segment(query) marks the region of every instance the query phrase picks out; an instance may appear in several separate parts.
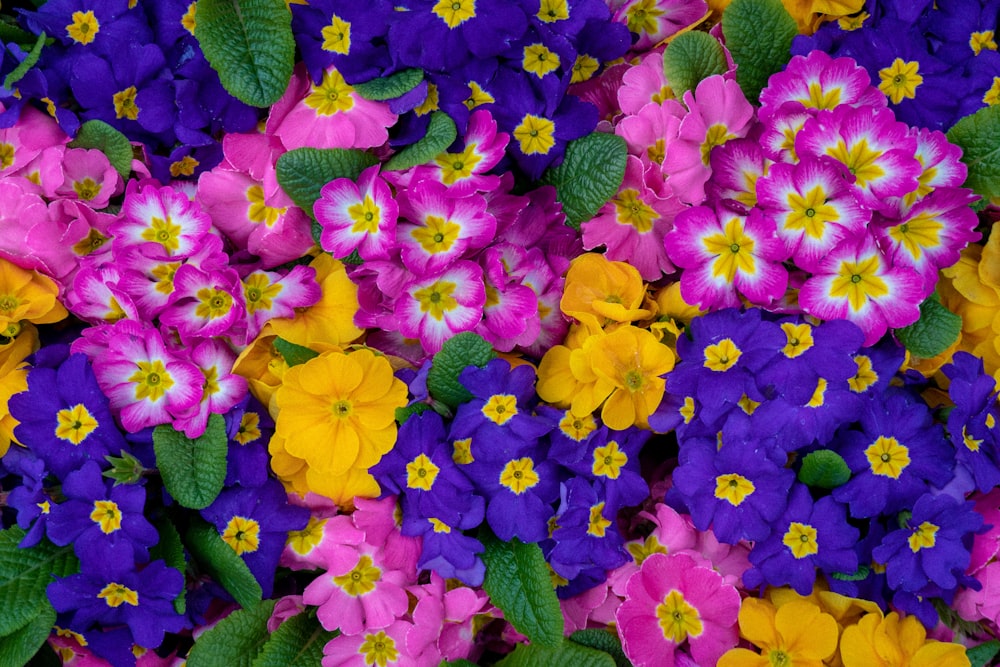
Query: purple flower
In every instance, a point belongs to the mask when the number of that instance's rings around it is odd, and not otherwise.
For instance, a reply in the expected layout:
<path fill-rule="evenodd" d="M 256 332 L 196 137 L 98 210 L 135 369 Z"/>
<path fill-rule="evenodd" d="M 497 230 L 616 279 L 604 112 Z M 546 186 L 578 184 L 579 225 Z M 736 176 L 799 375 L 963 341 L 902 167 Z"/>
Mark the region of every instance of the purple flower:
<path fill-rule="evenodd" d="M 943 367 L 942 371 L 950 380 L 948 392 L 954 406 L 947 415 L 947 429 L 955 449 L 957 462 L 974 476 L 977 489 L 985 493 L 1000 483 L 1000 436 L 996 426 L 1000 418 L 994 381 L 991 376 L 985 373 L 983 360 L 965 352 L 955 352 L 951 363 Z"/>
<path fill-rule="evenodd" d="M 580 478 L 573 478 L 564 483 L 563 503 L 555 519 L 555 527 L 551 536 L 555 543 L 547 557 L 555 573 L 571 581 L 588 569 L 612 570 L 627 562 L 629 558 L 616 518 L 617 513 L 590 483 Z"/>
<path fill-rule="evenodd" d="M 268 443 L 274 430 L 274 422 L 265 407 L 248 395 L 241 403 L 225 414 L 229 445 L 227 453 L 227 474 L 224 486 L 260 487 L 267 482 L 270 457 L 268 453 Z"/>
<path fill-rule="evenodd" d="M 5 504 L 17 512 L 17 526 L 28 531 L 19 544 L 19 548 L 29 548 L 38 544 L 45 534 L 46 525 L 54 502 L 45 488 L 44 481 L 46 474 L 45 464 L 28 449 L 14 446 L 10 448 L 0 461 L 6 470 L 21 477 L 20 484 L 11 489 Z"/>
<path fill-rule="evenodd" d="M 375 0 L 361 4 L 346 0 L 313 0 L 308 5 L 294 4 L 290 6 L 292 13 L 292 29 L 311 79 L 317 83 L 321 81 L 323 73 L 332 65 L 343 75 L 347 83 L 352 84 L 369 81 L 389 72 L 392 62 L 385 38 L 390 26 L 401 18 L 395 16 L 393 4 L 387 0 Z"/>

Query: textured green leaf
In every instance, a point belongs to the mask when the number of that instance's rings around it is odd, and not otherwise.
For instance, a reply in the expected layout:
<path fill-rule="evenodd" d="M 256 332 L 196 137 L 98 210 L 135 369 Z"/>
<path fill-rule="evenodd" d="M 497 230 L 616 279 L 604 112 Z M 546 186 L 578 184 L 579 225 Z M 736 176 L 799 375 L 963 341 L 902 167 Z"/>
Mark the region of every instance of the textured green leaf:
<path fill-rule="evenodd" d="M 700 81 L 713 75 L 726 73 L 728 66 L 724 51 L 717 39 L 703 31 L 692 31 L 679 35 L 670 42 L 663 55 L 664 71 L 668 81 L 677 98 L 681 98 L 685 91 L 694 90 Z"/>
<path fill-rule="evenodd" d="M 374 79 L 367 82 L 353 85 L 355 91 L 362 97 L 369 100 L 381 101 L 393 99 L 401 96 L 415 88 L 423 80 L 424 74 L 423 69 L 409 68 L 395 73 L 387 77 Z"/>
<path fill-rule="evenodd" d="M 199 0 L 197 5 L 195 35 L 209 64 L 218 72 L 221 83 L 228 92 L 245 103 L 256 107 L 268 107 L 279 100 L 288 86 L 294 67 L 295 44 L 291 28 L 291 13 L 283 0 Z"/>
<path fill-rule="evenodd" d="M 7 635 L 24 626 L 33 618 L 50 606 L 46 594 L 46 587 L 54 578 L 67 576 L 77 570 L 78 562 L 72 551 L 72 547 L 57 547 L 45 539 L 32 548 L 22 549 L 17 546 L 26 533 L 19 528 L 13 527 L 0 532 L 0 611 L 0 636 Z"/>
<path fill-rule="evenodd" d="M 411 416 L 414 414 L 418 414 L 433 409 L 429 403 L 419 402 L 400 408 L 396 408 L 395 413 L 395 420 L 401 425 Z"/>
<path fill-rule="evenodd" d="M 44 643 L 51 632 L 56 621 L 56 613 L 51 604 L 45 604 L 38 611 L 25 625 L 8 635 L 0 637 L 0 665 L 25 665 Z"/>
<path fill-rule="evenodd" d="M 932 358 L 949 348 L 957 339 L 961 331 L 962 318 L 948 310 L 934 294 L 920 304 L 920 317 L 916 322 L 908 326 L 894 331 L 897 338 L 913 356 L 921 358 Z"/>
<path fill-rule="evenodd" d="M 1000 196 L 1000 106 L 987 106 L 970 115 L 959 120 L 947 133 L 948 140 L 962 149 L 963 153 L 961 160 L 969 168 L 964 186 L 970 188 L 977 194 L 985 198 Z"/>
<path fill-rule="evenodd" d="M 16 19 L 12 16 L 0 16 L 0 40 L 5 44 L 15 43 L 21 45 L 27 45 L 32 43 L 36 40 L 36 36 L 32 33 L 24 30 L 16 24 Z"/>
<path fill-rule="evenodd" d="M 313 614 L 301 613 L 282 623 L 271 636 L 261 652 L 253 662 L 252 667 L 316 667 L 323 659 L 323 648 L 327 642 L 337 636 L 338 632 L 325 630 Z"/>
<path fill-rule="evenodd" d="M 623 651 L 620 639 L 615 633 L 596 628 L 575 631 L 569 638 L 573 642 L 610 654 L 615 663 L 616 667 L 632 667 L 632 664 Z"/>
<path fill-rule="evenodd" d="M 1000 641 L 995 639 L 968 649 L 966 654 L 970 662 L 970 667 L 985 667 L 990 664 L 993 659 L 1000 651 Z"/>
<path fill-rule="evenodd" d="M 190 509 L 203 509 L 213 502 L 223 487 L 226 474 L 226 458 L 228 446 L 224 417 L 215 413 L 209 417 L 206 432 L 193 440 L 168 425 L 159 425 L 153 431 L 153 441 L 157 464 L 166 489 L 179 504 Z"/>
<path fill-rule="evenodd" d="M 468 366 L 473 365 L 483 367 L 496 356 L 493 347 L 480 336 L 472 332 L 462 332 L 445 341 L 440 351 L 434 355 L 431 368 L 428 373 L 427 382 L 428 391 L 433 398 L 453 408 L 472 399 L 472 395 L 458 380 L 459 374 Z"/>
<path fill-rule="evenodd" d="M 215 527 L 201 520 L 194 520 L 184 536 L 184 541 L 193 559 L 230 593 L 238 604 L 245 608 L 252 608 L 262 600 L 262 589 L 244 561 L 221 537 Z"/>
<path fill-rule="evenodd" d="M 110 125 L 102 121 L 94 119 L 82 124 L 75 139 L 68 144 L 70 148 L 100 149 L 108 158 L 111 164 L 124 179 L 128 179 L 131 172 L 131 167 L 133 156 L 132 145 L 126 136 Z"/>
<path fill-rule="evenodd" d="M 845 573 L 835 572 L 829 574 L 834 579 L 842 581 L 862 581 L 868 578 L 871 572 L 871 568 L 862 564 L 854 573 Z"/>
<path fill-rule="evenodd" d="M 32 48 L 24 60 L 19 63 L 6 77 L 3 82 L 3 88 L 10 90 L 12 85 L 21 79 L 38 61 L 46 40 L 46 33 L 42 32 L 37 38 Z"/>
<path fill-rule="evenodd" d="M 187 562 L 184 553 L 184 549 L 179 532 L 167 516 L 161 516 L 152 521 L 159 534 L 159 542 L 150 549 L 150 560 L 162 559 L 168 566 L 175 568 L 182 573 L 186 571 Z M 174 601 L 175 610 L 180 614 L 184 614 L 186 609 L 186 589 L 182 588 L 179 594 Z"/>
<path fill-rule="evenodd" d="M 266 600 L 252 607 L 235 611 L 199 637 L 192 647 L 187 658 L 187 667 L 251 667 L 268 638 L 267 622 L 273 612 L 275 600 Z"/>
<path fill-rule="evenodd" d="M 512 653 L 497 663 L 498 667 L 616 667 L 615 660 L 607 653 L 570 641 L 564 641 L 552 647 L 535 644 L 519 644 Z"/>
<path fill-rule="evenodd" d="M 299 148 L 282 154 L 276 162 L 276 176 L 279 184 L 294 203 L 309 215 L 313 217 L 313 207 L 324 185 L 338 178 L 348 178 L 355 181 L 363 170 L 377 163 L 377 158 L 363 151 L 348 149 L 329 149 Z"/>
<path fill-rule="evenodd" d="M 486 548 L 482 556 L 487 567 L 483 587 L 490 596 L 492 603 L 502 610 L 506 619 L 521 633 L 528 637 L 533 644 L 552 648 L 560 646 L 563 640 L 564 620 L 542 551 L 537 544 L 522 542 L 515 537 L 509 542 L 502 542 L 488 531 L 480 531 L 480 538 Z"/>
<path fill-rule="evenodd" d="M 280 337 L 276 337 L 273 342 L 274 347 L 290 367 L 304 363 L 316 357 L 320 354 L 309 348 L 292 343 Z"/>
<path fill-rule="evenodd" d="M 434 111 L 431 115 L 427 131 L 424 137 L 414 143 L 407 146 L 388 160 L 384 166 L 384 170 L 403 170 L 411 167 L 429 162 L 447 149 L 455 140 L 457 136 L 457 129 L 455 123 L 446 113 L 439 111 Z"/>
<path fill-rule="evenodd" d="M 780 0 L 733 0 L 723 14 L 722 29 L 726 44 L 737 66 L 736 79 L 748 100 L 757 105 L 760 92 L 766 86 L 771 75 L 780 71 L 789 60 L 791 44 L 798 31 L 795 21 L 789 14 Z"/>
<path fill-rule="evenodd" d="M 799 481 L 809 486 L 824 489 L 832 489 L 843 485 L 850 479 L 851 473 L 849 468 L 844 459 L 837 453 L 831 450 L 820 449 L 808 454 L 802 459 L 802 464 L 798 476 Z"/>
<path fill-rule="evenodd" d="M 541 182 L 555 187 L 568 222 L 574 229 L 579 229 L 581 223 L 593 217 L 598 211 L 618 190 L 624 177 L 627 155 L 626 143 L 621 137 L 607 133 L 596 132 L 568 143 L 563 162 L 558 166 L 549 169 L 543 174 Z"/>

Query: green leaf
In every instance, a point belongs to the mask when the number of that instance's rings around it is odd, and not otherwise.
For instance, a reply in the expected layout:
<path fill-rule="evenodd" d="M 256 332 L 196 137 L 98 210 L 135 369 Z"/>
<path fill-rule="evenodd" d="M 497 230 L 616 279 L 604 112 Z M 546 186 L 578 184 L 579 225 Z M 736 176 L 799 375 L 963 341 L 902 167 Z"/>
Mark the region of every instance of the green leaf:
<path fill-rule="evenodd" d="M 440 663 L 439 667 L 478 667 L 476 663 L 463 659 L 456 659 L 456 660 L 445 662 Z"/>
<path fill-rule="evenodd" d="M 990 664 L 992 660 L 1000 651 L 1000 641 L 995 639 L 968 649 L 966 653 L 972 667 L 985 667 Z"/>
<path fill-rule="evenodd" d="M 894 330 L 896 337 L 914 357 L 931 358 L 948 349 L 958 339 L 962 326 L 962 318 L 948 310 L 938 299 L 935 294 L 920 304 L 920 316 L 917 321 L 906 327 Z"/>
<path fill-rule="evenodd" d="M 38 61 L 46 40 L 46 33 L 42 32 L 37 38 L 32 48 L 24 60 L 19 63 L 6 77 L 3 82 L 3 88 L 10 90 L 13 84 L 20 80 Z"/>
<path fill-rule="evenodd" d="M 664 72 L 668 82 L 677 98 L 681 98 L 685 91 L 694 90 L 699 82 L 713 75 L 726 73 L 728 66 L 725 54 L 719 41 L 707 33 L 700 31 L 689 31 L 674 38 L 664 52 L 663 58 Z"/>
<path fill-rule="evenodd" d="M 150 560 L 162 559 L 169 566 L 176 569 L 182 573 L 186 571 L 187 563 L 180 535 L 177 529 L 167 516 L 163 515 L 154 519 L 153 523 L 159 534 L 159 540 L 157 544 L 150 548 Z M 182 588 L 179 594 L 174 601 L 175 610 L 180 614 L 184 614 L 186 609 L 186 589 Z"/>
<path fill-rule="evenodd" d="M 419 402 L 400 408 L 396 408 L 395 413 L 395 420 L 401 425 L 411 416 L 414 414 L 420 414 L 428 410 L 432 410 L 433 408 L 429 403 Z"/>
<path fill-rule="evenodd" d="M 409 68 L 395 73 L 386 78 L 377 78 L 364 83 L 357 84 L 353 86 L 355 90 L 361 97 L 369 100 L 382 101 L 397 98 L 414 89 L 423 80 L 424 74 L 423 70 L 415 68 Z"/>
<path fill-rule="evenodd" d="M 483 367 L 496 356 L 493 347 L 480 336 L 472 332 L 462 332 L 445 341 L 440 351 L 434 355 L 427 379 L 427 388 L 433 398 L 453 408 L 472 399 L 472 395 L 458 380 L 459 374 L 468 366 L 473 365 Z"/>
<path fill-rule="evenodd" d="M 564 620 L 542 551 L 537 544 L 522 542 L 515 537 L 509 542 L 502 542 L 487 529 L 478 534 L 485 547 L 482 557 L 487 567 L 483 587 L 490 596 L 492 603 L 502 610 L 506 619 L 521 633 L 528 637 L 533 644 L 551 648 L 558 647 L 563 640 Z"/>
<path fill-rule="evenodd" d="M 616 667 L 615 660 L 607 653 L 580 645 L 571 641 L 564 641 L 552 647 L 535 644 L 518 644 L 513 652 L 497 663 L 497 667 Z"/>
<path fill-rule="evenodd" d="M 110 469 L 103 472 L 102 475 L 114 480 L 116 486 L 120 484 L 131 484 L 138 483 L 143 477 L 146 470 L 139 459 L 125 450 L 120 451 L 121 457 L 115 457 L 107 454 L 105 458 L 111 465 Z"/>
<path fill-rule="evenodd" d="M 226 474 L 226 458 L 228 446 L 224 417 L 213 413 L 209 418 L 205 432 L 193 440 L 168 425 L 159 425 L 153 431 L 153 441 L 157 464 L 166 489 L 179 504 L 189 509 L 203 509 L 213 502 L 223 487 Z"/>
<path fill-rule="evenodd" d="M 595 628 L 575 631 L 570 637 L 570 641 L 610 654 L 615 663 L 616 667 L 632 667 L 632 664 L 623 651 L 620 639 L 615 633 Z"/>
<path fill-rule="evenodd" d="M 15 43 L 19 45 L 25 45 L 30 44 L 37 38 L 33 33 L 23 30 L 17 25 L 14 16 L 0 16 L 0 40 L 5 44 Z"/>
<path fill-rule="evenodd" d="M 723 15 L 722 29 L 726 44 L 736 65 L 736 79 L 748 100 L 753 104 L 757 105 L 761 90 L 767 85 L 769 77 L 782 69 L 789 59 L 792 40 L 798 33 L 795 21 L 787 11 L 780 0 L 732 0 Z"/>
<path fill-rule="evenodd" d="M 291 28 L 291 13 L 283 0 L 199 0 L 197 4 L 195 35 L 209 64 L 217 71 L 223 87 L 236 98 L 251 106 L 268 107 L 279 100 L 288 86 L 294 67 L 295 44 Z"/>
<path fill-rule="evenodd" d="M 217 581 L 231 594 L 238 604 L 245 608 L 252 608 L 262 600 L 262 591 L 260 585 L 243 560 L 221 537 L 215 527 L 201 520 L 194 520 L 184 536 L 184 541 L 193 558 Z"/>
<path fill-rule="evenodd" d="M 809 486 L 824 489 L 833 489 L 846 483 L 851 478 L 851 472 L 846 462 L 838 453 L 831 450 L 821 449 L 808 454 L 802 459 L 802 463 L 798 476 L 799 481 Z"/>
<path fill-rule="evenodd" d="M 862 564 L 854 573 L 844 573 L 836 572 L 830 573 L 830 576 L 835 579 L 841 581 L 862 581 L 867 579 L 871 571 L 867 565 Z"/>
<path fill-rule="evenodd" d="M 969 168 L 964 186 L 970 188 L 977 194 L 985 198 L 1000 196 L 1000 106 L 986 106 L 975 113 L 959 120 L 947 133 L 948 140 L 962 149 L 963 153 L 961 160 Z"/>
<path fill-rule="evenodd" d="M 274 347 L 290 367 L 304 363 L 316 357 L 320 354 L 309 348 L 292 343 L 280 337 L 276 337 L 273 342 Z"/>
<path fill-rule="evenodd" d="M 78 562 L 70 546 L 57 547 L 45 539 L 32 548 L 22 549 L 18 547 L 26 532 L 16 526 L 0 532 L 0 621 L 0 636 L 7 635 L 24 626 L 50 606 L 46 593 L 46 587 L 57 577 L 67 576 L 77 570 Z"/>
<path fill-rule="evenodd" d="M 326 643 L 338 635 L 337 631 L 327 631 L 320 624 L 313 613 L 301 613 L 284 621 L 271 636 L 256 659 L 252 662 L 252 667 L 316 667 L 323 659 L 323 649 Z"/>
<path fill-rule="evenodd" d="M 221 665 L 228 667 L 251 667 L 268 638 L 267 622 L 273 611 L 276 600 L 266 600 L 253 607 L 235 611 L 199 637 L 192 647 L 187 658 L 187 667 L 217 667 Z"/>
<path fill-rule="evenodd" d="M 276 176 L 279 184 L 296 205 L 312 217 L 314 203 L 320 196 L 321 189 L 328 183 L 338 178 L 345 178 L 356 180 L 363 170 L 377 163 L 377 158 L 364 151 L 349 149 L 332 149 L 298 148 L 282 154 L 278 159 L 276 165 Z"/>
<path fill-rule="evenodd" d="M 424 137 L 414 143 L 407 146 L 388 160 L 384 166 L 384 170 L 403 170 L 411 167 L 429 162 L 447 149 L 455 140 L 457 136 L 457 129 L 455 123 L 446 113 L 439 111 L 434 111 L 431 115 L 427 131 Z"/>
<path fill-rule="evenodd" d="M 596 132 L 568 143 L 563 161 L 560 165 L 550 168 L 542 175 L 541 182 L 555 187 L 568 223 L 575 229 L 579 229 L 581 223 L 593 217 L 598 211 L 618 190 L 624 177 L 627 156 L 626 143 L 621 137 L 607 133 Z"/>
<path fill-rule="evenodd" d="M 75 139 L 68 144 L 70 148 L 100 149 L 107 157 L 111 164 L 126 181 L 130 175 L 133 156 L 132 146 L 127 137 L 118 130 L 106 123 L 95 119 L 82 124 Z"/>
<path fill-rule="evenodd" d="M 25 665 L 35 655 L 45 642 L 51 632 L 56 622 L 56 613 L 51 604 L 45 604 L 40 609 L 25 625 L 8 635 L 0 637 L 0 665 Z"/>

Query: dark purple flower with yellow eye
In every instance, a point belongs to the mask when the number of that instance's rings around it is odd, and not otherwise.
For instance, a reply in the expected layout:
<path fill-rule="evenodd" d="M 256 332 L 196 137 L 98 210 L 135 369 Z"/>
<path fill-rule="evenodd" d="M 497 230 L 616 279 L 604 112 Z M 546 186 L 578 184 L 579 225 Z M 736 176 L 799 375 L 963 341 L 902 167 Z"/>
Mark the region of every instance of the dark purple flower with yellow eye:
<path fill-rule="evenodd" d="M 292 13 L 292 30 L 311 78 L 315 83 L 321 81 L 324 72 L 332 65 L 341 73 L 348 84 L 366 82 L 387 73 L 393 64 L 385 38 L 390 26 L 405 17 L 396 17 L 393 3 L 388 0 L 373 0 L 362 4 L 346 0 L 313 0 L 307 5 L 298 3 L 290 5 Z"/>
<path fill-rule="evenodd" d="M 47 475 L 44 462 L 29 450 L 22 447 L 11 447 L 2 458 L 2 465 L 9 472 L 20 476 L 21 482 L 9 491 L 5 504 L 17 512 L 17 525 L 28 532 L 19 544 L 19 548 L 29 548 L 38 544 L 45 534 L 45 527 L 54 502 L 45 489 L 44 480 Z"/>
<path fill-rule="evenodd" d="M 36 12 L 21 12 L 20 22 L 28 29 L 36 34 L 45 31 L 48 36 L 56 40 L 59 46 L 71 49 L 75 52 L 103 50 L 107 53 L 124 41 L 133 40 L 140 43 L 152 40 L 152 31 L 140 12 L 130 11 L 128 0 L 104 0 L 97 2 L 86 0 L 52 0 L 44 3 Z M 58 54 L 65 55 L 66 51 L 59 49 Z"/>
<path fill-rule="evenodd" d="M 584 571 L 595 568 L 612 570 L 628 561 L 629 557 L 624 547 L 624 541 L 616 521 L 617 512 L 595 488 L 585 480 L 577 477 L 569 480 L 564 484 L 565 493 L 562 507 L 555 519 L 555 527 L 551 536 L 555 544 L 548 556 L 548 561 L 557 574 L 568 580 L 574 579 Z"/>
<path fill-rule="evenodd" d="M 28 373 L 28 391 L 13 395 L 8 404 L 11 415 L 20 422 L 14 431 L 17 439 L 45 462 L 48 469 L 60 480 L 89 460 L 99 461 L 103 466 L 105 455 L 117 456 L 127 445 L 109 411 L 108 400 L 101 391 L 85 354 L 74 354 L 55 368 L 35 367 Z"/>
<path fill-rule="evenodd" d="M 613 431 L 602 425 L 590 434 L 588 438 L 573 450 L 567 450 L 565 444 L 573 441 L 563 433 L 551 436 L 553 444 L 549 451 L 549 457 L 583 478 L 593 482 L 596 491 L 603 496 L 610 511 L 615 512 L 622 508 L 638 505 L 648 496 L 649 486 L 641 474 L 639 464 L 639 452 L 651 435 L 649 431 L 631 427 L 623 431 Z M 572 415 L 567 413 L 567 418 L 577 421 Z"/>
<path fill-rule="evenodd" d="M 949 396 L 954 404 L 947 417 L 947 430 L 956 451 L 957 462 L 974 476 L 977 489 L 985 494 L 1000 482 L 1000 431 L 996 428 L 1000 417 L 994 380 L 991 376 L 985 373 L 983 360 L 965 352 L 956 352 L 951 363 L 944 366 L 941 371 L 950 379 L 948 390 Z"/>

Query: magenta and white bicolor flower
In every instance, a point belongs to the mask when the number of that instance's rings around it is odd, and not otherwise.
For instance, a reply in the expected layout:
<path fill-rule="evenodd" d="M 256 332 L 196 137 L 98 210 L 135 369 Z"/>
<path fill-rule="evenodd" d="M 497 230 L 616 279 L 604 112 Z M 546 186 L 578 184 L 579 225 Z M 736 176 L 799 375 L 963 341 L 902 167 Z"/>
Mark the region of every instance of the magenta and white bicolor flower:
<path fill-rule="evenodd" d="M 483 248 L 492 241 L 496 230 L 496 219 L 487 211 L 487 200 L 477 192 L 461 197 L 442 184 L 432 181 L 421 181 L 399 195 L 400 217 L 404 219 L 397 226 L 396 240 L 401 248 L 402 263 L 410 270 L 419 275 L 439 271 L 455 261 Z"/>
<path fill-rule="evenodd" d="M 733 139 L 746 136 L 752 124 L 754 109 L 746 99 L 739 85 L 733 80 L 728 80 L 719 75 L 714 75 L 701 81 L 693 93 L 689 91 L 685 92 L 683 100 L 689 110 L 680 124 L 677 138 L 670 146 L 663 163 L 664 170 L 668 175 L 668 183 L 679 200 L 690 204 L 700 204 L 705 198 L 705 184 L 711 176 L 710 155 L 713 148 Z"/>
<path fill-rule="evenodd" d="M 121 176 L 102 151 L 95 149 L 67 148 L 63 155 L 63 165 L 64 181 L 55 191 L 56 197 L 81 200 L 94 209 L 102 209 L 106 207 L 111 197 L 121 193 L 124 186 Z"/>
<path fill-rule="evenodd" d="M 799 158 L 795 150 L 795 139 L 808 119 L 814 117 L 808 111 L 795 104 L 790 104 L 784 106 L 765 123 L 761 124 L 759 143 L 766 158 L 778 162 L 794 163 L 798 162 Z"/>
<path fill-rule="evenodd" d="M 520 345 L 530 345 L 537 337 L 540 330 L 540 321 L 538 315 L 538 298 L 533 289 L 521 283 L 508 274 L 504 254 L 525 255 L 524 249 L 490 247 L 480 255 L 480 262 L 484 270 L 486 297 L 483 313 L 483 319 L 475 331 L 501 351 L 508 352 Z"/>
<path fill-rule="evenodd" d="M 834 58 L 821 50 L 815 50 L 806 55 L 795 55 L 782 71 L 771 76 L 766 87 L 761 91 L 758 115 L 761 120 L 767 122 L 782 105 L 793 104 L 814 114 L 822 110 L 831 110 L 839 105 L 887 107 L 887 98 L 872 83 L 868 72 L 851 58 Z"/>
<path fill-rule="evenodd" d="M 66 292 L 64 303 L 68 310 L 81 319 L 93 323 L 107 322 L 112 323 L 124 318 L 139 319 L 139 312 L 129 295 L 117 286 L 122 273 L 113 263 L 102 266 L 81 266 L 74 277 L 71 289 Z"/>
<path fill-rule="evenodd" d="M 356 249 L 363 260 L 388 259 L 391 250 L 395 243 L 398 207 L 388 185 L 379 175 L 380 165 L 375 165 L 363 170 L 356 182 L 347 178 L 338 178 L 323 186 L 313 208 L 314 216 L 322 228 L 320 244 L 323 249 L 339 259 L 347 257 Z"/>
<path fill-rule="evenodd" d="M 127 431 L 133 433 L 148 427 L 172 422 L 174 418 L 185 413 L 200 401 L 203 391 L 204 377 L 197 367 L 167 349 L 159 330 L 149 327 L 138 329 L 134 322 L 125 320 L 113 328 L 109 328 L 103 337 L 105 346 L 102 353 L 91 358 L 95 375 L 102 390 L 108 398 L 112 409 L 120 412 L 120 420 Z"/>
<path fill-rule="evenodd" d="M 254 339 L 268 320 L 279 317 L 290 318 L 294 317 L 296 308 L 305 308 L 313 305 L 322 297 L 322 291 L 315 279 L 315 268 L 297 264 L 284 276 L 276 272 L 254 271 L 242 280 L 247 319 L 247 340 Z"/>
<path fill-rule="evenodd" d="M 893 112 L 887 108 L 839 106 L 832 111 L 824 111 L 806 122 L 794 141 L 799 160 L 826 158 L 838 161 L 853 175 L 863 204 L 874 210 L 881 208 L 889 197 L 902 197 L 918 189 L 918 177 L 923 169 L 915 156 L 917 145 L 906 124 L 896 121 Z"/>
<path fill-rule="evenodd" d="M 648 50 L 681 30 L 699 22 L 708 12 L 708 6 L 704 0 L 626 0 L 615 13 L 614 20 L 626 24 L 631 32 L 638 35 L 638 39 L 632 45 L 632 49 L 639 52 Z"/>
<path fill-rule="evenodd" d="M 433 354 L 440 350 L 445 340 L 463 331 L 473 331 L 482 319 L 486 298 L 482 269 L 475 262 L 459 260 L 442 271 L 424 275 L 407 284 L 395 302 L 394 315 L 398 323 L 398 329 L 406 337 L 419 339 L 428 355 Z"/>
<path fill-rule="evenodd" d="M 712 152 L 710 159 L 712 177 L 706 185 L 707 204 L 713 206 L 724 202 L 729 206 L 740 206 L 747 210 L 757 204 L 757 181 L 766 173 L 772 161 L 765 158 L 759 142 L 753 139 L 742 138 L 732 140 Z"/>
<path fill-rule="evenodd" d="M 247 395 L 248 385 L 245 378 L 232 372 L 236 356 L 232 349 L 220 339 L 214 338 L 199 342 L 190 353 L 190 360 L 200 371 L 203 377 L 201 400 L 174 420 L 174 426 L 184 432 L 186 436 L 193 439 L 204 433 L 210 414 L 225 414 Z"/>
<path fill-rule="evenodd" d="M 167 186 L 161 186 L 155 181 L 130 181 L 126 188 L 121 220 L 110 226 L 110 232 L 114 235 L 116 250 L 125 244 L 145 246 L 151 256 L 176 259 L 187 257 L 198 249 L 212 226 L 212 220 L 201 207 L 180 190 Z"/>
<path fill-rule="evenodd" d="M 916 156 L 922 167 L 922 172 L 918 177 L 919 186 L 916 192 L 907 196 L 907 203 L 911 204 L 918 198 L 926 196 L 933 188 L 942 187 L 958 188 L 962 186 L 966 180 L 968 168 L 961 160 L 962 149 L 949 141 L 944 133 L 926 128 L 911 128 L 910 132 L 917 142 Z"/>
<path fill-rule="evenodd" d="M 426 179 L 431 179 L 450 187 L 457 194 L 465 195 L 475 191 L 494 191 L 500 186 L 500 176 L 486 174 L 489 170 L 496 166 L 504 156 L 504 150 L 509 142 L 509 134 L 497 132 L 497 125 L 490 112 L 484 109 L 478 109 L 470 115 L 464 138 L 464 147 L 459 151 L 454 153 L 442 152 L 431 163 L 415 167 L 412 178 L 413 183 Z"/>
<path fill-rule="evenodd" d="M 173 278 L 174 289 L 167 306 L 159 316 L 161 324 L 175 329 L 186 346 L 198 339 L 219 336 L 229 336 L 235 344 L 244 344 L 246 336 L 245 304 L 242 284 L 235 270 L 229 269 L 205 271 L 195 266 L 185 264 L 178 268 Z"/>
<path fill-rule="evenodd" d="M 665 248 L 674 264 L 684 269 L 680 280 L 682 296 L 686 302 L 698 305 L 702 310 L 741 306 L 741 295 L 756 305 L 766 305 L 783 297 L 788 281 L 788 273 L 782 264 L 788 257 L 782 242 L 777 236 L 774 223 L 757 208 L 751 209 L 748 215 L 742 215 L 722 207 L 714 208 L 699 206 L 681 212 L 675 219 L 674 229 L 665 237 Z"/>
<path fill-rule="evenodd" d="M 961 250 L 971 243 L 979 240 L 981 236 L 975 229 L 978 223 L 978 216 L 969 206 L 979 198 L 970 189 L 938 187 L 910 207 L 901 202 L 898 215 L 891 218 L 876 215 L 872 230 L 880 246 L 894 266 L 909 266 L 920 275 L 924 284 L 923 297 L 929 296 L 935 287 L 940 269 L 949 267 L 959 260 Z"/>
<path fill-rule="evenodd" d="M 871 235 L 866 234 L 859 239 L 846 241 L 832 250 L 800 288 L 799 304 L 804 312 L 824 320 L 847 319 L 858 325 L 865 334 L 864 346 L 875 344 L 889 328 L 900 328 L 913 323 L 920 317 L 919 305 L 923 298 L 923 280 L 912 268 L 905 266 L 893 266 L 879 248 Z"/>
<path fill-rule="evenodd" d="M 767 175 L 757 182 L 758 205 L 765 215 L 775 222 L 777 233 L 796 266 L 807 271 L 813 271 L 826 255 L 844 240 L 864 234 L 872 213 L 860 205 L 855 195 L 856 189 L 847 182 L 843 169 L 838 163 L 826 160 L 809 159 L 794 165 L 779 163 L 773 164 Z"/>

